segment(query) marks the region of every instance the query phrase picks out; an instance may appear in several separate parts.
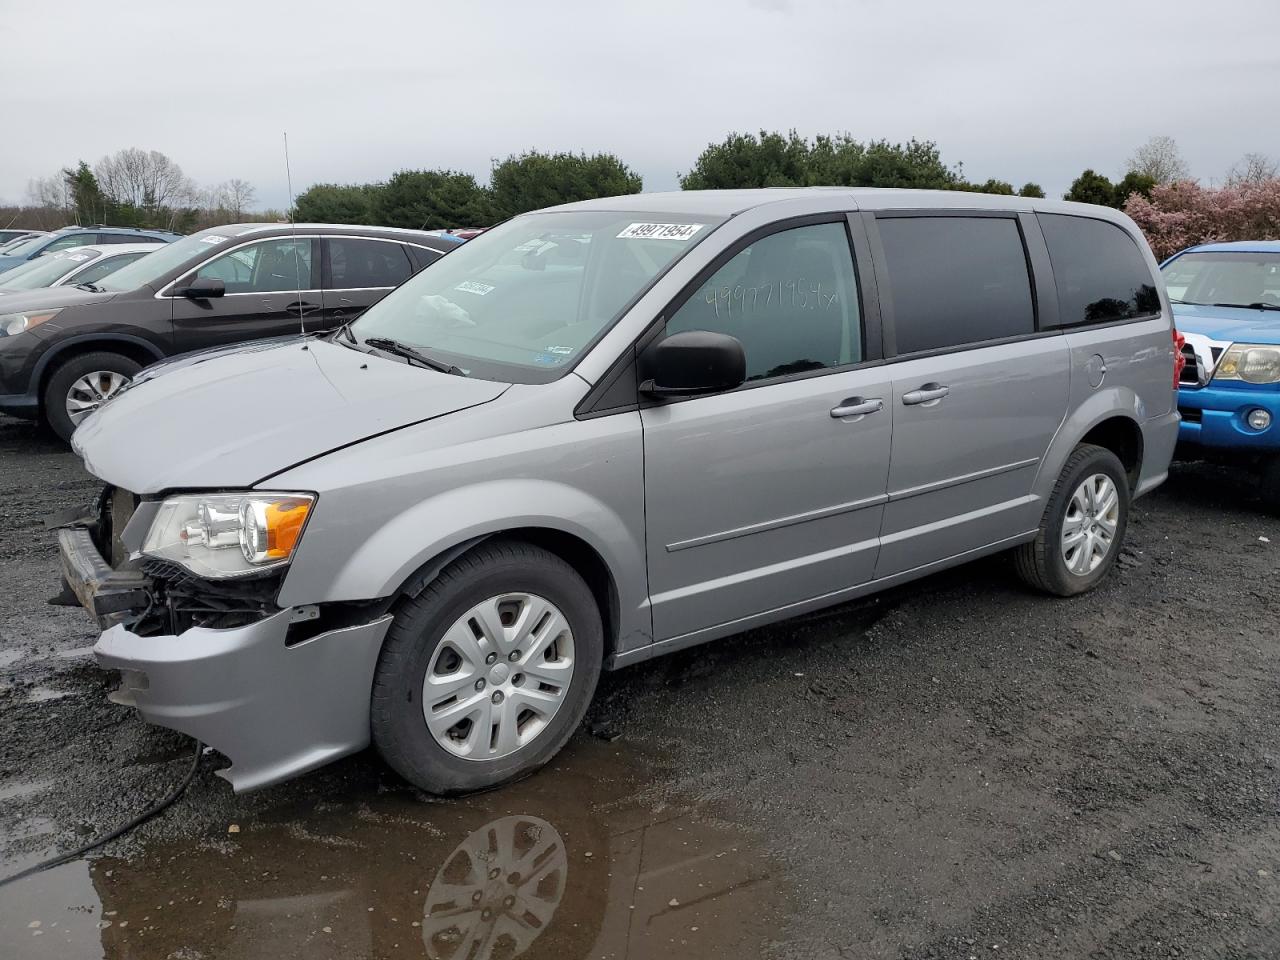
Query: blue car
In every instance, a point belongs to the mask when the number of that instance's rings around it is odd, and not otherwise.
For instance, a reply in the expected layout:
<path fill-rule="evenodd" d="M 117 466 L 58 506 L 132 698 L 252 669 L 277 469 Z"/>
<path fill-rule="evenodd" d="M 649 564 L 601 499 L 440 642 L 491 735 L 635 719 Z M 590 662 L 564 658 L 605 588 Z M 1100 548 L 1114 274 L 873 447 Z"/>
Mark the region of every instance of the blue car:
<path fill-rule="evenodd" d="M 93 226 L 89 227 L 65 227 L 51 233 L 39 235 L 4 251 L 0 258 L 0 275 L 38 257 L 78 246 L 148 242 L 155 241 L 166 243 L 181 239 L 181 235 L 166 231 L 116 227 Z"/>
<path fill-rule="evenodd" d="M 1183 250 L 1160 266 L 1173 308 L 1177 329 L 1186 339 L 1177 406 L 1182 416 L 1178 446 L 1182 455 L 1241 461 L 1261 468 L 1265 499 L 1280 505 L 1280 354 L 1280 241 L 1242 241 L 1204 244 Z"/>

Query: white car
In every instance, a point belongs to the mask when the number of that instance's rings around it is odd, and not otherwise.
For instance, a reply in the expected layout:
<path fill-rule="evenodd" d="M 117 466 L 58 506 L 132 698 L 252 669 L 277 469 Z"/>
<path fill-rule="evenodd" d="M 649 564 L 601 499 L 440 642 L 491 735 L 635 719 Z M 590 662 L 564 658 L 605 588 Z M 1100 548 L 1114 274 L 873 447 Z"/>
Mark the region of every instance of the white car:
<path fill-rule="evenodd" d="M 159 241 L 150 243 L 111 244 L 78 246 L 40 257 L 4 274 L 0 281 L 0 296 L 11 293 L 58 286 L 92 284 L 118 269 L 165 245 Z"/>

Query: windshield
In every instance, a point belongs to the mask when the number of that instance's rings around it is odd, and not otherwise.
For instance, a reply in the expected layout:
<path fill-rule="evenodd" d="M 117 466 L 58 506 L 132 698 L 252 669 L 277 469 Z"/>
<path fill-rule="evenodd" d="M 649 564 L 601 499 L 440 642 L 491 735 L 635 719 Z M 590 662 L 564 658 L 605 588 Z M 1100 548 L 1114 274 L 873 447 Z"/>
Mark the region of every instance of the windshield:
<path fill-rule="evenodd" d="M 526 383 L 548 382 L 561 376 L 647 285 L 712 231 L 720 217 L 583 211 L 533 213 L 515 218 L 461 245 L 373 306 L 352 325 L 358 339 L 383 338 L 397 340 L 481 378 Z"/>
<path fill-rule="evenodd" d="M 1185 254 L 1164 265 L 1162 275 L 1170 298 L 1187 304 L 1248 306 L 1262 304 L 1280 307 L 1280 252 L 1205 252 Z"/>
<path fill-rule="evenodd" d="M 221 244 L 231 239 L 228 235 L 207 231 L 200 234 L 189 236 L 159 247 L 153 252 L 103 278 L 98 284 L 102 289 L 114 292 L 130 291 L 156 282 L 175 269 L 182 266 L 200 254 L 211 254 Z"/>
<path fill-rule="evenodd" d="M 70 271 L 100 256 L 99 252 L 81 247 L 66 250 L 31 261 L 5 274 L 0 280 L 0 286 L 13 290 L 30 290 L 48 287 Z"/>
<path fill-rule="evenodd" d="M 8 256 L 27 256 L 34 252 L 52 239 L 50 235 L 40 235 L 17 243 L 5 249 L 3 255 Z"/>

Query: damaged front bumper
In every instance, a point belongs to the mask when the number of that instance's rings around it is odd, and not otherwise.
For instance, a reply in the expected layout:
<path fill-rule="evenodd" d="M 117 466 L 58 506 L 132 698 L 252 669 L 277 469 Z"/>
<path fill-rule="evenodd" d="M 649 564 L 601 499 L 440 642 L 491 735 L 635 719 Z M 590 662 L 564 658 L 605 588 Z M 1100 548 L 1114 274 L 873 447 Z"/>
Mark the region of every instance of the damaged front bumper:
<path fill-rule="evenodd" d="M 121 671 L 122 684 L 116 700 L 135 706 L 146 721 L 182 732 L 208 744 L 231 759 L 233 765 L 219 772 L 239 792 L 272 785 L 362 749 L 370 743 L 370 699 L 376 662 L 391 616 L 322 633 L 291 646 L 286 641 L 292 610 L 285 610 L 256 623 L 233 629 L 192 628 L 179 635 L 139 636 L 120 624 L 105 631 L 93 649 L 100 666 Z"/>
<path fill-rule="evenodd" d="M 315 608 L 285 608 L 248 622 L 225 627 L 193 626 L 181 631 L 138 631 L 157 601 L 157 582 L 141 570 L 113 569 L 100 554 L 91 531 L 80 525 L 58 529 L 59 556 L 67 590 L 92 614 L 104 630 L 93 650 L 101 667 L 120 671 L 122 683 L 113 700 L 136 707 L 146 721 L 193 736 L 229 757 L 233 765 L 219 772 L 238 792 L 265 787 L 316 768 L 367 746 L 370 741 L 370 699 L 377 656 L 393 616 L 368 613 L 368 622 L 345 622 L 331 629 L 290 631 L 291 624 L 310 622 L 320 628 Z"/>

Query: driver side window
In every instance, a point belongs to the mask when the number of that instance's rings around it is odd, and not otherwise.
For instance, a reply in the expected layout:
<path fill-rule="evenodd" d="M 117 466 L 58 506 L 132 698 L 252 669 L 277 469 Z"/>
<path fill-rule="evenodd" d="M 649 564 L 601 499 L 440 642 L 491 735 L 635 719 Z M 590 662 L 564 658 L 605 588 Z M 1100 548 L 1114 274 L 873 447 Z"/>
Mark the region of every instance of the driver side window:
<path fill-rule="evenodd" d="M 312 239 L 284 237 L 262 241 L 242 247 L 219 256 L 199 269 L 194 276 L 199 279 L 216 279 L 224 282 L 227 294 L 283 292 L 312 288 Z"/>
<path fill-rule="evenodd" d="M 667 334 L 700 329 L 737 337 L 746 352 L 747 380 L 759 380 L 857 363 L 863 358 L 862 329 L 856 279 L 848 237 L 844 223 L 824 223 L 787 229 L 758 239 L 721 266 L 667 321 Z"/>

